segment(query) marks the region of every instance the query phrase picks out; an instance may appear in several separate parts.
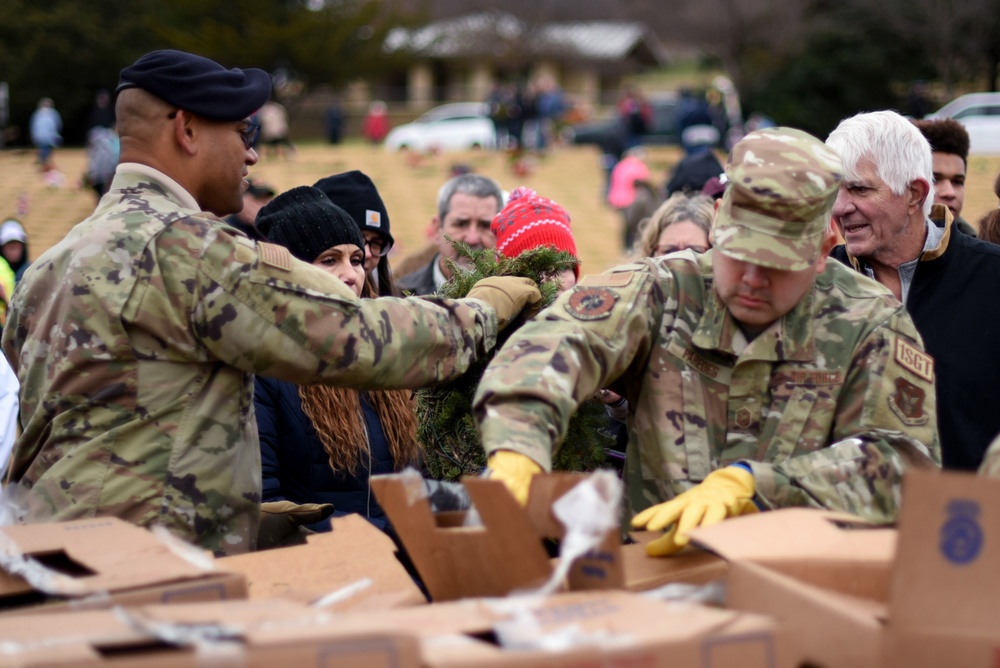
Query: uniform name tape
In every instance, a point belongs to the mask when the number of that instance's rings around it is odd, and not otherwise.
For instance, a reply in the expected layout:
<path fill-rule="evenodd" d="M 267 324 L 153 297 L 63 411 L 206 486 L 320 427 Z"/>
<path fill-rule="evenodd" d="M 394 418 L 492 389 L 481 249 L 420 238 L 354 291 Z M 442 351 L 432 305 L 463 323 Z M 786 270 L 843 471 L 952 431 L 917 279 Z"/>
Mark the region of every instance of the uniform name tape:
<path fill-rule="evenodd" d="M 621 272 L 609 274 L 592 274 L 586 275 L 579 281 L 578 285 L 584 287 L 623 287 L 629 284 L 633 276 L 633 272 Z"/>

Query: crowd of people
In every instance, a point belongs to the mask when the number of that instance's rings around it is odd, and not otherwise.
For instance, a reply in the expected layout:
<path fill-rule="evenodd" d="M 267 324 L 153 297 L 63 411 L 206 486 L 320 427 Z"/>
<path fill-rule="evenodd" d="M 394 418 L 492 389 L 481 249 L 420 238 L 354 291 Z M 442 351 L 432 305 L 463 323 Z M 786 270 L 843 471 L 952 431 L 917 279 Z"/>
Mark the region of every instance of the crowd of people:
<path fill-rule="evenodd" d="M 690 150 L 674 188 L 650 197 L 640 221 L 625 223 L 633 261 L 599 274 L 581 275 L 569 211 L 540 193 L 473 173 L 456 174 L 441 186 L 432 222 L 433 248 L 404 275 L 393 275 L 391 215 L 370 176 L 352 169 L 280 192 L 247 176 L 258 160 L 252 116 L 271 100 L 271 79 L 261 69 L 227 69 L 204 57 L 168 50 L 150 52 L 122 70 L 114 97 L 120 158 L 98 208 L 57 244 L 30 263 L 24 227 L 13 217 L 0 224 L 0 267 L 11 271 L 1 348 L 21 387 L 12 392 L 20 433 L 0 456 L 9 459 L 4 498 L 26 523 L 114 514 L 141 526 L 163 525 L 184 539 L 223 555 L 279 545 L 308 531 L 328 531 L 332 514 L 359 513 L 391 534 L 392 527 L 371 494 L 370 476 L 422 465 L 412 390 L 447 381 L 490 358 L 471 408 L 490 475 L 525 503 L 532 476 L 551 470 L 573 412 L 591 398 L 605 403 L 608 420 L 622 425 L 626 504 L 633 528 L 665 532 L 646 548 L 651 556 L 667 556 L 685 547 L 691 528 L 743 514 L 797 506 L 843 511 L 880 523 L 895 520 L 906 469 L 1000 470 L 1000 415 L 990 404 L 1000 361 L 984 354 L 1000 326 L 1000 307 L 988 294 L 1000 274 L 1000 247 L 971 235 L 960 217 L 969 142 L 954 121 L 914 122 L 888 110 L 846 118 L 825 142 L 796 129 L 767 126 L 737 141 L 723 167 L 708 150 Z M 540 285 L 522 276 L 483 277 L 460 300 L 442 297 L 442 287 L 472 269 L 475 252 L 491 250 L 508 259 L 544 246 L 571 262 L 541 279 L 555 282 L 559 295 L 543 309 Z"/>

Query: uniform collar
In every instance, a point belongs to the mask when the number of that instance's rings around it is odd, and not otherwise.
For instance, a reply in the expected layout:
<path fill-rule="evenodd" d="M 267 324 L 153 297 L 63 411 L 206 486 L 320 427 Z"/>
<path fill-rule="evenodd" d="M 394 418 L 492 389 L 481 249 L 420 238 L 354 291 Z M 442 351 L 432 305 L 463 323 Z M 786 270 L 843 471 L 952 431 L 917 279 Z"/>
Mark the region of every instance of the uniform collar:
<path fill-rule="evenodd" d="M 164 173 L 147 165 L 131 162 L 118 164 L 115 174 L 134 173 L 153 179 L 167 190 L 183 207 L 198 211 L 202 210 L 192 195 L 178 183 Z"/>

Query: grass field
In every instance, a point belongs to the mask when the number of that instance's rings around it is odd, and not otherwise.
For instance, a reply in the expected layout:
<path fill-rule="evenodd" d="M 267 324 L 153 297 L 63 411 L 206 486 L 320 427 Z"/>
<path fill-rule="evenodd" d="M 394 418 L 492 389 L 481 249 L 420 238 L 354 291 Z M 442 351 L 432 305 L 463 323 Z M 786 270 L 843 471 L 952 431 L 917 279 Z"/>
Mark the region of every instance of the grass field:
<path fill-rule="evenodd" d="M 507 191 L 523 184 L 560 203 L 570 214 L 584 272 L 599 272 L 625 259 L 622 251 L 619 215 L 601 201 L 603 177 L 597 150 L 591 147 L 561 147 L 534 161 L 527 175 L 516 175 L 506 154 L 486 152 L 453 153 L 421 157 L 387 153 L 380 148 L 358 143 L 335 146 L 320 144 L 301 145 L 294 160 L 283 160 L 266 154 L 249 173 L 281 190 L 312 183 L 324 176 L 358 168 L 373 178 L 385 201 L 397 243 L 391 257 L 395 260 L 425 244 L 425 232 L 434 212 L 437 188 L 448 178 L 451 166 L 457 163 L 469 164 L 475 171 L 495 178 Z M 97 201 L 91 191 L 78 186 L 85 167 L 85 155 L 81 149 L 58 150 L 54 159 L 67 180 L 61 188 L 49 187 L 34 165 L 33 151 L 0 151 L 0 215 L 13 215 L 19 198 L 28 204 L 28 213 L 22 217 L 30 238 L 30 250 L 32 259 L 59 240 L 75 224 L 88 216 Z M 975 225 L 979 217 L 998 203 L 991 186 L 1000 167 L 1000 156 L 970 158 L 964 216 Z M 657 185 L 662 185 L 680 153 L 674 148 L 654 148 L 647 160 Z"/>

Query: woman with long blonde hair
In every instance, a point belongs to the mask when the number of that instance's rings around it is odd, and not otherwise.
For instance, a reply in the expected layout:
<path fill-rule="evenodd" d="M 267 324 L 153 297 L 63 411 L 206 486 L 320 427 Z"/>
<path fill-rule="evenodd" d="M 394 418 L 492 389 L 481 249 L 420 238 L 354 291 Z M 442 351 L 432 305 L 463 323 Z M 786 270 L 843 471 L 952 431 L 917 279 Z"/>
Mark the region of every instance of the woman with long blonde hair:
<path fill-rule="evenodd" d="M 371 493 L 369 481 L 372 475 L 394 472 L 418 463 L 422 456 L 415 436 L 417 423 L 411 391 L 363 391 L 323 385 L 300 385 L 259 376 L 255 382 L 255 407 L 261 447 L 263 478 L 263 501 L 289 500 L 298 503 L 333 503 L 336 515 L 359 513 L 381 528 L 386 528 L 386 517 Z M 350 214 L 333 204 L 319 189 L 305 186 L 286 191 L 260 210 L 256 225 L 269 242 L 286 247 L 292 255 L 340 278 L 359 298 L 376 296 L 364 273 L 365 241 Z M 320 530 L 329 529 L 328 520 L 310 528 Z"/>

